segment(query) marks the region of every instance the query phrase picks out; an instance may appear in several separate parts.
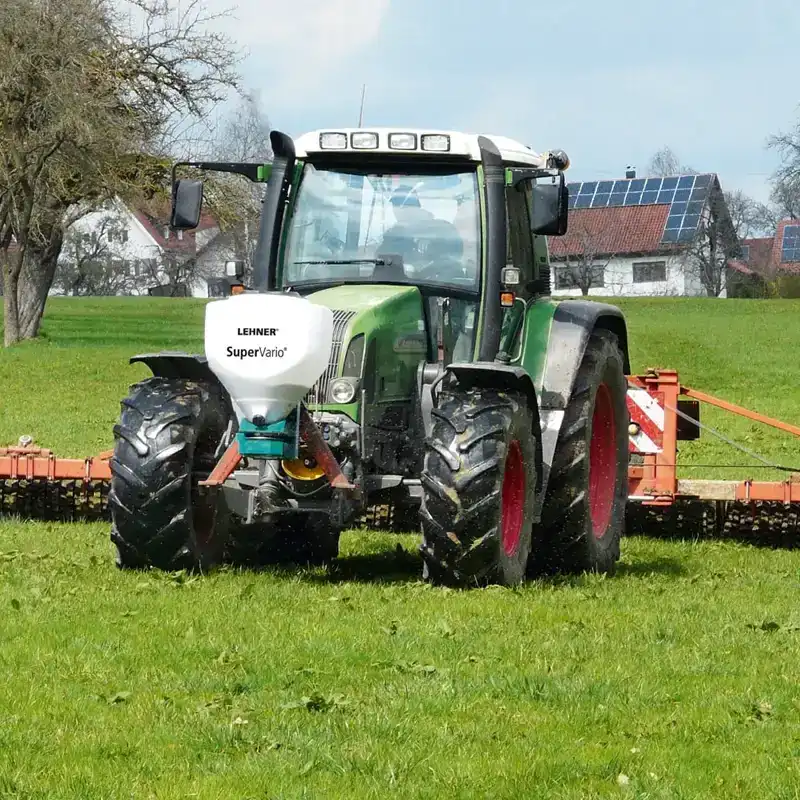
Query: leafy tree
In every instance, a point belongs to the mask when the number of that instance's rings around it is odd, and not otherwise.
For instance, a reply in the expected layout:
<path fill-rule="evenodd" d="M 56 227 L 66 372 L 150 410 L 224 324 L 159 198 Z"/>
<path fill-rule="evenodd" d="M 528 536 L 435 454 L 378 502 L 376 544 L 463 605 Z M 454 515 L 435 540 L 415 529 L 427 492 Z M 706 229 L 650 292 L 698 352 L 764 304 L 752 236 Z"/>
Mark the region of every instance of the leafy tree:
<path fill-rule="evenodd" d="M 216 17 L 205 12 L 199 0 L 179 5 L 177 0 L 118 0 L 128 6 L 126 16 L 112 0 L 4 0 L 0 6 L 0 263 L 3 273 L 5 346 L 36 336 L 68 227 L 76 219 L 115 194 L 130 199 L 162 192 L 168 182 L 169 146 L 190 121 L 202 118 L 239 83 L 234 69 L 239 56 L 226 38 L 205 29 Z"/>

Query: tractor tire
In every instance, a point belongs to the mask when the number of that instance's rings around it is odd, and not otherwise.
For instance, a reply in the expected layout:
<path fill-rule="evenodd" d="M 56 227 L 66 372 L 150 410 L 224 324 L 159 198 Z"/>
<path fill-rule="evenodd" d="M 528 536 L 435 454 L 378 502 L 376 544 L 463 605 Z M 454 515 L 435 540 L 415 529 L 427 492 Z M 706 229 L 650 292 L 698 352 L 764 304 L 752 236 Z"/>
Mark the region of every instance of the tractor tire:
<path fill-rule="evenodd" d="M 533 507 L 537 483 L 536 466 L 537 448 L 541 447 L 540 433 L 524 397 L 503 392 L 480 390 L 452 393 L 443 390 L 432 414 L 432 432 L 425 444 L 426 449 L 421 477 L 423 496 L 420 512 L 423 536 L 420 548 L 424 564 L 423 578 L 434 583 L 455 586 L 498 584 L 508 586 L 519 584 L 524 580 L 532 538 Z"/>
<path fill-rule="evenodd" d="M 123 400 L 120 421 L 114 428 L 116 443 L 110 466 L 112 477 L 108 500 L 112 520 L 111 539 L 117 551 L 117 566 L 122 569 L 205 570 L 221 562 L 229 529 L 229 518 L 218 506 L 213 494 L 201 495 L 197 490 L 197 482 L 207 477 L 216 464 L 215 452 L 232 417 L 230 408 L 221 390 L 212 384 L 181 379 L 150 378 L 132 386 L 130 395 Z"/>
<path fill-rule="evenodd" d="M 601 329 L 591 334 L 565 413 L 555 450 L 542 511 L 541 525 L 536 535 L 529 567 L 529 576 L 591 572 L 614 574 L 620 555 L 620 541 L 625 529 L 628 483 L 629 448 L 627 390 L 623 356 L 614 334 Z"/>

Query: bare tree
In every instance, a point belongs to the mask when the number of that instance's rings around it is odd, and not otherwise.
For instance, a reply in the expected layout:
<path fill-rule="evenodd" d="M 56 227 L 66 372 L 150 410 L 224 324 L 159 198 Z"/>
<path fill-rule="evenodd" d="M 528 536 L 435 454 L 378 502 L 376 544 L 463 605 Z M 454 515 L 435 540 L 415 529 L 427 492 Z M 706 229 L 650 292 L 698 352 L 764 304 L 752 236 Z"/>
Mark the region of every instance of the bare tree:
<path fill-rule="evenodd" d="M 239 176 L 219 176 L 209 190 L 212 202 L 225 207 L 229 217 L 220 235 L 235 258 L 244 262 L 246 283 L 251 279 L 258 234 L 264 187 Z M 254 93 L 243 93 L 241 101 L 223 122 L 213 140 L 213 159 L 240 162 L 271 163 L 273 156 L 269 136 L 271 128 L 267 115 L 260 105 L 258 95 Z"/>
<path fill-rule="evenodd" d="M 126 0 L 138 23 L 120 13 L 111 0 L 3 0 L 0 12 L 0 260 L 3 266 L 5 346 L 37 335 L 47 295 L 52 284 L 66 229 L 75 215 L 113 195 L 135 196 L 164 190 L 168 165 L 165 152 L 157 150 L 177 120 L 202 117 L 238 81 L 233 69 L 237 56 L 227 39 L 205 29 L 216 18 L 204 12 L 199 0 L 190 0 L 182 7 L 174 0 Z M 18 246 L 10 251 L 12 235 Z"/>
<path fill-rule="evenodd" d="M 161 286 L 184 287 L 190 292 L 215 276 L 215 271 L 201 260 L 204 248 L 200 247 L 197 252 L 175 250 L 162 252 L 161 257 L 141 260 L 141 277 L 148 286 Z"/>
<path fill-rule="evenodd" d="M 672 151 L 670 147 L 665 145 L 652 156 L 647 168 L 647 176 L 652 177 L 665 177 L 681 175 L 698 174 L 695 170 L 688 166 L 682 165 L 677 155 Z"/>
<path fill-rule="evenodd" d="M 94 230 L 86 231 L 73 225 L 66 233 L 54 279 L 53 286 L 64 294 L 75 296 L 105 296 L 131 293 L 135 285 L 135 275 L 128 261 L 120 258 L 110 244 L 110 240 L 120 239 L 124 226 L 116 214 L 103 214 Z"/>
<path fill-rule="evenodd" d="M 224 120 L 214 140 L 216 154 L 220 159 L 238 162 L 256 162 L 267 163 L 272 161 L 273 155 L 270 143 L 271 128 L 268 117 L 261 106 L 258 93 L 243 91 L 239 103 Z"/>
<path fill-rule="evenodd" d="M 765 218 L 763 205 L 747 195 L 739 189 L 723 191 L 723 195 L 733 229 L 738 239 L 750 238 L 763 232 L 767 218 Z"/>
<path fill-rule="evenodd" d="M 800 119 L 789 132 L 770 136 L 767 141 L 767 147 L 778 152 L 781 159 L 780 165 L 771 178 L 772 187 L 771 196 L 771 212 L 775 220 L 790 219 L 795 220 L 800 219 Z"/>
<path fill-rule="evenodd" d="M 741 216 L 735 216 L 731 213 L 727 197 L 710 198 L 709 204 L 702 214 L 697 230 L 692 240 L 681 248 L 681 255 L 686 275 L 695 279 L 700 283 L 709 297 L 718 297 L 726 287 L 731 261 L 739 257 L 741 253 L 740 231 L 746 230 L 747 220 L 743 221 Z M 738 207 L 734 204 L 735 211 L 742 212 L 743 204 Z"/>

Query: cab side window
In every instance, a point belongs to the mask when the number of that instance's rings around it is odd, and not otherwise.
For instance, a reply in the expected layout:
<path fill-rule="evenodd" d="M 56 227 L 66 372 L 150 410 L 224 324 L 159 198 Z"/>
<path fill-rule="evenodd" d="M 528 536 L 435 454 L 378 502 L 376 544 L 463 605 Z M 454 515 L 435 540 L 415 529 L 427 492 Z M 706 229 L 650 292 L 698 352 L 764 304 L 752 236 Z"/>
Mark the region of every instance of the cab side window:
<path fill-rule="evenodd" d="M 535 280 L 535 264 L 532 233 L 530 227 L 530 184 L 523 184 L 516 188 L 507 187 L 506 194 L 507 226 L 507 247 L 506 264 L 517 268 L 520 272 L 520 284 L 514 288 L 517 296 L 527 300 L 531 295 L 531 291 L 525 287 Z"/>

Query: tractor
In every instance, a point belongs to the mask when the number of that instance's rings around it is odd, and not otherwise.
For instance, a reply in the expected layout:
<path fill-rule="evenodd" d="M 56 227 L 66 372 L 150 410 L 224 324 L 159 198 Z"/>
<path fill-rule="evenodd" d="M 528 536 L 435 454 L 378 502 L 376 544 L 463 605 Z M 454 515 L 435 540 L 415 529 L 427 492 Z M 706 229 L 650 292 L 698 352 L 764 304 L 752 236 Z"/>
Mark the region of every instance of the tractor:
<path fill-rule="evenodd" d="M 391 504 L 421 537 L 422 578 L 432 583 L 453 586 L 516 585 L 535 576 L 593 571 L 612 575 L 619 560 L 629 486 L 628 336 L 624 316 L 615 306 L 577 299 L 552 299 L 548 237 L 566 234 L 568 221 L 567 155 L 559 149 L 542 154 L 510 138 L 434 130 L 344 128 L 310 132 L 295 139 L 276 130 L 270 136 L 274 159 L 268 164 L 180 162 L 173 166 L 171 228 L 189 231 L 198 225 L 204 198 L 202 170 L 225 171 L 265 184 L 252 281 L 233 281 L 229 295 L 207 302 L 204 355 L 165 351 L 133 356 L 153 374 L 130 388 L 116 426 L 108 500 L 117 565 L 123 569 L 206 570 L 227 561 L 257 566 L 277 560 L 321 566 L 338 557 L 340 533 L 356 524 L 368 507 Z M 194 177 L 177 177 L 182 167 L 195 169 Z"/>

